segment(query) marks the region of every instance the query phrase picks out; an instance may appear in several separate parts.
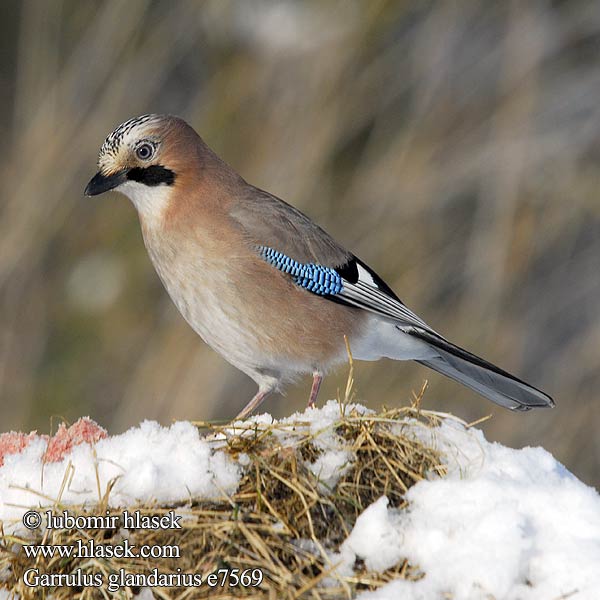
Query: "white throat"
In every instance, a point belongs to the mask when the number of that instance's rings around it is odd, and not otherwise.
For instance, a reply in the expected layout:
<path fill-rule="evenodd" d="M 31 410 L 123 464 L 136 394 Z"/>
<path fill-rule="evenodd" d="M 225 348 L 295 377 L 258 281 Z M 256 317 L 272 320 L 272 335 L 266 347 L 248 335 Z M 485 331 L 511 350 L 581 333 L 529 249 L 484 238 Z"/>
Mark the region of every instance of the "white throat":
<path fill-rule="evenodd" d="M 164 185 L 150 186 L 134 181 L 126 181 L 115 189 L 127 196 L 132 202 L 146 225 L 153 226 L 161 226 L 163 216 L 168 204 L 172 190 L 171 186 Z"/>

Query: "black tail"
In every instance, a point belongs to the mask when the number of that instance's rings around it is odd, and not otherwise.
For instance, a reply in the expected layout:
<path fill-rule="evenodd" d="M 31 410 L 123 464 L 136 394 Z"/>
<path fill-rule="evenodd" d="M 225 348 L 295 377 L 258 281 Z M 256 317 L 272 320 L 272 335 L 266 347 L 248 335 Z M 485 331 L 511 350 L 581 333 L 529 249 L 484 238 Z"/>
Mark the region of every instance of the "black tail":
<path fill-rule="evenodd" d="M 507 372 L 453 344 L 441 337 L 429 332 L 415 329 L 409 333 L 433 347 L 439 356 L 430 359 L 416 361 L 466 386 L 499 405 L 514 410 L 525 411 L 535 407 L 554 407 L 554 402 L 550 396 L 522 381 Z"/>

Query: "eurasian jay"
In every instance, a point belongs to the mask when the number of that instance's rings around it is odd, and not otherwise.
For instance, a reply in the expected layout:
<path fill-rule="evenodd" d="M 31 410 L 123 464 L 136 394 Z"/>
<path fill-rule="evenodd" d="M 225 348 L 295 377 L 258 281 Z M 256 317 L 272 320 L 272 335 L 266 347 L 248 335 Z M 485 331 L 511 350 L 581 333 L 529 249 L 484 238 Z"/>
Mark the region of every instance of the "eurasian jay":
<path fill-rule="evenodd" d="M 154 267 L 179 311 L 205 342 L 258 384 L 258 391 L 237 417 L 244 418 L 260 405 L 266 395 L 307 372 L 314 376 L 308 405 L 314 405 L 324 372 L 347 360 L 346 336 L 354 359 L 371 361 L 386 357 L 398 360 L 412 359 L 463 384 L 501 406 L 515 410 L 554 406 L 549 396 L 494 365 L 449 342 L 410 310 L 375 272 L 300 211 L 280 199 L 246 182 L 237 172 L 216 155 L 184 120 L 173 116 L 151 114 L 133 118 L 118 126 L 104 141 L 98 159 L 99 170 L 86 187 L 85 194 L 91 196 L 115 189 L 129 197 L 139 214 L 144 242 Z"/>

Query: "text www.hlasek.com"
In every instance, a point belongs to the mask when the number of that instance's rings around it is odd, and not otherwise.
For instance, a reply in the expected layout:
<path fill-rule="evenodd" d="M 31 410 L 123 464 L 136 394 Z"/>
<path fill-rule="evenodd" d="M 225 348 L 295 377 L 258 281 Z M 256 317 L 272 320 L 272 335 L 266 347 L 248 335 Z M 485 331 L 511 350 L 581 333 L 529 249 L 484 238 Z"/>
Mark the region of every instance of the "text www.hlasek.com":
<path fill-rule="evenodd" d="M 132 544 L 126 539 L 118 544 L 100 544 L 91 539 L 86 541 L 77 539 L 74 544 L 68 545 L 24 545 L 23 550 L 28 558 L 52 558 L 56 557 L 65 558 L 180 558 L 180 548 L 175 545 L 139 545 Z"/>

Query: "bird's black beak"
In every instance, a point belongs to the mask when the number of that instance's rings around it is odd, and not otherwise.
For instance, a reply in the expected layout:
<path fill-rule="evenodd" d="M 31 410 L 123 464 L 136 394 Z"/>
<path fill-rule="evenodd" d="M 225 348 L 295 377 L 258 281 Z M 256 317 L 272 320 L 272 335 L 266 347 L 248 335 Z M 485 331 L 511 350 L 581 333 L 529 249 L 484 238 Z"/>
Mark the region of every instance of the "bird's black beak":
<path fill-rule="evenodd" d="M 127 181 L 127 170 L 123 170 L 111 175 L 103 175 L 100 171 L 90 180 L 85 189 L 84 194 L 87 196 L 93 196 L 98 195 L 115 188 Z"/>

